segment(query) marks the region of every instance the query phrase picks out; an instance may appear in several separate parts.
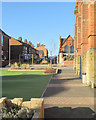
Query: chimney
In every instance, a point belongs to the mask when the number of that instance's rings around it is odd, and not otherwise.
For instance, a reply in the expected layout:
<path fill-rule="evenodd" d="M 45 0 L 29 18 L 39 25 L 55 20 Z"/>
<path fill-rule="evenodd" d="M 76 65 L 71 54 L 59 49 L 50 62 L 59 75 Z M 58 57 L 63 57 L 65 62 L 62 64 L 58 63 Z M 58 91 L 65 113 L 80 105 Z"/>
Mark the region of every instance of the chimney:
<path fill-rule="evenodd" d="M 31 45 L 34 49 L 34 46 L 31 42 Z"/>
<path fill-rule="evenodd" d="M 22 37 L 19 37 L 18 40 L 21 41 L 22 41 Z"/>
<path fill-rule="evenodd" d="M 24 42 L 25 43 L 27 44 L 27 39 L 25 39 Z"/>
<path fill-rule="evenodd" d="M 40 45 L 39 41 L 37 44 L 37 47 L 41 46 Z"/>
<path fill-rule="evenodd" d="M 28 44 L 31 45 L 31 44 L 30 40 Z"/>

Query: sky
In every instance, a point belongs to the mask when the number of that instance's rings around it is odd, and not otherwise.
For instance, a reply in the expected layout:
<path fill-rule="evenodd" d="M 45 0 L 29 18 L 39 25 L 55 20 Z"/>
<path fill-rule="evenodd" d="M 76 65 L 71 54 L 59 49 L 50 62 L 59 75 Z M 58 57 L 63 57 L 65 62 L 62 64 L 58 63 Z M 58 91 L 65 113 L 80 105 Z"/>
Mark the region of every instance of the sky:
<path fill-rule="evenodd" d="M 75 2 L 3 2 L 2 5 L 2 30 L 13 38 L 18 39 L 18 37 L 22 37 L 23 41 L 25 40 L 23 39 L 27 39 L 27 41 L 31 41 L 35 46 L 36 48 L 37 42 L 40 42 L 40 44 L 43 44 L 47 46 L 49 53 L 49 57 L 50 55 L 50 51 L 52 51 L 52 55 L 58 55 L 59 51 L 60 40 L 60 36 L 65 38 L 68 37 L 69 33 L 74 39 L 74 31 L 75 17 L 74 13 L 75 7 Z"/>

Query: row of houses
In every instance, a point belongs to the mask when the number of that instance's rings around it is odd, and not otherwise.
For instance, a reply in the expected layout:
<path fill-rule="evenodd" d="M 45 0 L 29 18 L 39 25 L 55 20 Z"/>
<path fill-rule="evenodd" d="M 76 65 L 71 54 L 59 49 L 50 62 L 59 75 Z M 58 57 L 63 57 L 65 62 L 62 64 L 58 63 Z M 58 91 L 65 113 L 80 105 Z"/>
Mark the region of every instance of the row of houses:
<path fill-rule="evenodd" d="M 45 45 L 43 45 L 43 48 L 39 46 L 40 47 L 38 51 L 38 45 L 36 49 L 33 44 L 29 41 L 29 43 L 26 38 L 23 43 L 22 37 L 17 38 L 19 39 L 13 39 L 15 38 L 11 37 L 5 33 L 5 32 L 0 29 L 0 58 L 1 58 L 0 62 L 0 66 L 5 66 L 9 64 L 9 65 L 14 63 L 15 62 L 26 63 L 24 62 L 30 63 L 34 62 L 35 63 L 41 62 L 39 61 L 43 59 L 41 58 L 45 58 L 48 57 L 48 50 L 46 49 L 47 54 L 43 54 L 45 53 Z M 39 52 L 42 51 L 42 53 Z"/>

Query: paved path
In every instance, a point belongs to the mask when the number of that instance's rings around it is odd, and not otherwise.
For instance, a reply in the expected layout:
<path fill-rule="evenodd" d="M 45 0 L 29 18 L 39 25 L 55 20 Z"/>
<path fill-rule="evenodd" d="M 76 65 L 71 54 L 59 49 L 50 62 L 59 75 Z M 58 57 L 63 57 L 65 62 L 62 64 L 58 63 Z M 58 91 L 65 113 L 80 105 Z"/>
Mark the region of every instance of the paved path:
<path fill-rule="evenodd" d="M 76 75 L 72 68 L 73 67 L 63 67 L 60 74 L 54 75 L 53 76 L 50 82 L 47 87 L 46 91 L 44 93 L 43 98 L 44 96 L 45 108 L 45 118 L 60 118 L 93 118 L 94 116 L 94 107 L 95 101 L 94 96 L 96 92 L 96 90 L 93 89 L 88 86 L 81 83 L 81 79 Z"/>

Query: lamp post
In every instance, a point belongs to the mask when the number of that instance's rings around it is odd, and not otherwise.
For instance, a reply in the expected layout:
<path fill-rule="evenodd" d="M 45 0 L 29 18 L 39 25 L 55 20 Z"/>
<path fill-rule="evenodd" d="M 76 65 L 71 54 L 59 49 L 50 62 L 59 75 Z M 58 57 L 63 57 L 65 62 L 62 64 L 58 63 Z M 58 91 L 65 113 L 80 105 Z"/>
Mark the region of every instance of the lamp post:
<path fill-rule="evenodd" d="M 9 38 L 9 68 L 11 66 L 10 59 L 11 55 L 11 51 L 10 50 L 11 50 L 10 45 L 10 40 Z"/>
<path fill-rule="evenodd" d="M 32 66 L 33 64 L 33 53 L 32 55 Z"/>
<path fill-rule="evenodd" d="M 52 51 L 50 51 L 51 58 L 50 59 L 50 67 L 52 67 Z"/>
<path fill-rule="evenodd" d="M 19 62 L 21 65 L 21 55 L 19 53 Z"/>

